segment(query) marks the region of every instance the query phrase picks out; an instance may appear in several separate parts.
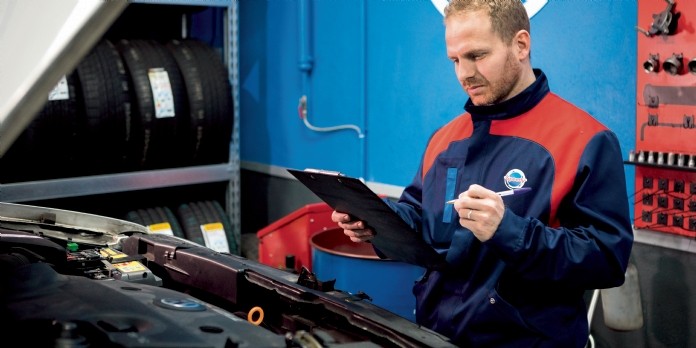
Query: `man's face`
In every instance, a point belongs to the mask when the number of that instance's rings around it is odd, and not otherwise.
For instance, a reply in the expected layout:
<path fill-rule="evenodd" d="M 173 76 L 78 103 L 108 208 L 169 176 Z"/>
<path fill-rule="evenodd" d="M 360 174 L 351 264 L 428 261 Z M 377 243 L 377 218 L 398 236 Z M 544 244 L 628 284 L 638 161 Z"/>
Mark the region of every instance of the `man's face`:
<path fill-rule="evenodd" d="M 491 105 L 507 100 L 520 92 L 525 88 L 518 86 L 522 72 L 522 66 L 520 61 L 517 57 L 517 47 L 510 42 L 503 42 L 499 36 L 493 31 L 488 13 L 485 10 L 454 15 L 446 20 L 445 38 L 448 57 L 454 62 L 455 70 L 458 80 L 474 105 Z"/>

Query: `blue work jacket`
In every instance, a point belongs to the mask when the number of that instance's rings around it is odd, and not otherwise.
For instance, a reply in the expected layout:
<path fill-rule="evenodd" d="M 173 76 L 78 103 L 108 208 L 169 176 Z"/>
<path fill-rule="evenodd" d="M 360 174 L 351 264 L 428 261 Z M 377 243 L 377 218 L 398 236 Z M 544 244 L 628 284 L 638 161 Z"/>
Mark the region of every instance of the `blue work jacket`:
<path fill-rule="evenodd" d="M 448 268 L 444 270 L 429 270 L 414 286 L 417 322 L 447 336 L 462 347 L 584 347 L 588 338 L 587 308 L 583 298 L 586 290 L 614 287 L 622 285 L 633 241 L 633 235 L 621 151 L 616 135 L 590 115 L 551 92 L 544 73 L 535 69 L 537 81 L 514 98 L 493 106 L 475 106 L 468 101 L 464 113 L 436 131 L 429 140 L 416 176 L 397 201 L 386 202 L 434 248 L 446 257 Z M 457 212 L 446 201 L 455 198 L 472 184 L 478 184 L 495 191 L 526 187 L 533 188 L 529 193 L 504 197 L 505 212 L 501 223 L 491 240 L 482 242 L 459 224 Z"/>

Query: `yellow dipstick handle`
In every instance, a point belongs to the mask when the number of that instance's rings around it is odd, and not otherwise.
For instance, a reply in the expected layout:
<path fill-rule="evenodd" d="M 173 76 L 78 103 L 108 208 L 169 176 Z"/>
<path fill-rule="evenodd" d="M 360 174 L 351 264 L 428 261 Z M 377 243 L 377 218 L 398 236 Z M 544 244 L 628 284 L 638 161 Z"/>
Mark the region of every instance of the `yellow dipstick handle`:
<path fill-rule="evenodd" d="M 262 308 L 258 306 L 254 306 L 249 312 L 247 318 L 248 321 L 257 326 L 261 324 L 264 318 L 264 312 Z M 257 313 L 259 317 L 255 320 L 253 320 L 253 318 Z"/>

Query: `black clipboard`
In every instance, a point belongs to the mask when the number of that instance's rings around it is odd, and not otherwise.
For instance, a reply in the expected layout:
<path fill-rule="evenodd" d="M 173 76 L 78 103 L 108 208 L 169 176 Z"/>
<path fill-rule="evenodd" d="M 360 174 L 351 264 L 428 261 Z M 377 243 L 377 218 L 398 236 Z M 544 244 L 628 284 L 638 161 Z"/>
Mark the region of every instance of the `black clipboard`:
<path fill-rule="evenodd" d="M 336 211 L 347 213 L 359 220 L 363 221 L 377 233 L 371 242 L 387 258 L 412 264 L 431 269 L 443 269 L 446 265 L 445 259 L 423 240 L 421 236 L 414 230 L 375 193 L 359 179 L 342 175 L 340 173 L 311 169 L 301 170 L 287 169 L 290 173 L 321 199 Z"/>

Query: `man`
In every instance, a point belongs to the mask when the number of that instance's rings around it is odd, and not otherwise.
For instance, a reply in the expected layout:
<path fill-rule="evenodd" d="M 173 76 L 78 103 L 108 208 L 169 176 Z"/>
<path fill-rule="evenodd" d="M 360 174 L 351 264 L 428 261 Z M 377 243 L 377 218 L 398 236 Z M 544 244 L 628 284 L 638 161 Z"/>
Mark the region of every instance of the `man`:
<path fill-rule="evenodd" d="M 414 286 L 417 322 L 449 337 L 458 345 L 480 347 L 584 347 L 589 335 L 584 292 L 591 289 L 615 287 L 623 283 L 633 238 L 620 146 L 615 135 L 590 115 L 550 92 L 544 72 L 532 68 L 530 61 L 531 42 L 528 16 L 520 0 L 451 0 L 445 11 L 445 38 L 448 57 L 453 63 L 458 80 L 469 97 L 463 113 L 435 132 L 428 143 L 418 173 L 397 202 L 385 201 L 435 249 L 446 257 L 448 269 L 428 271 Z M 377 232 L 369 228 L 369 221 L 351 221 L 348 215 L 335 211 L 331 217 L 353 241 L 369 241 Z M 531 189 L 524 193 L 502 197 L 495 192 L 521 188 Z"/>

